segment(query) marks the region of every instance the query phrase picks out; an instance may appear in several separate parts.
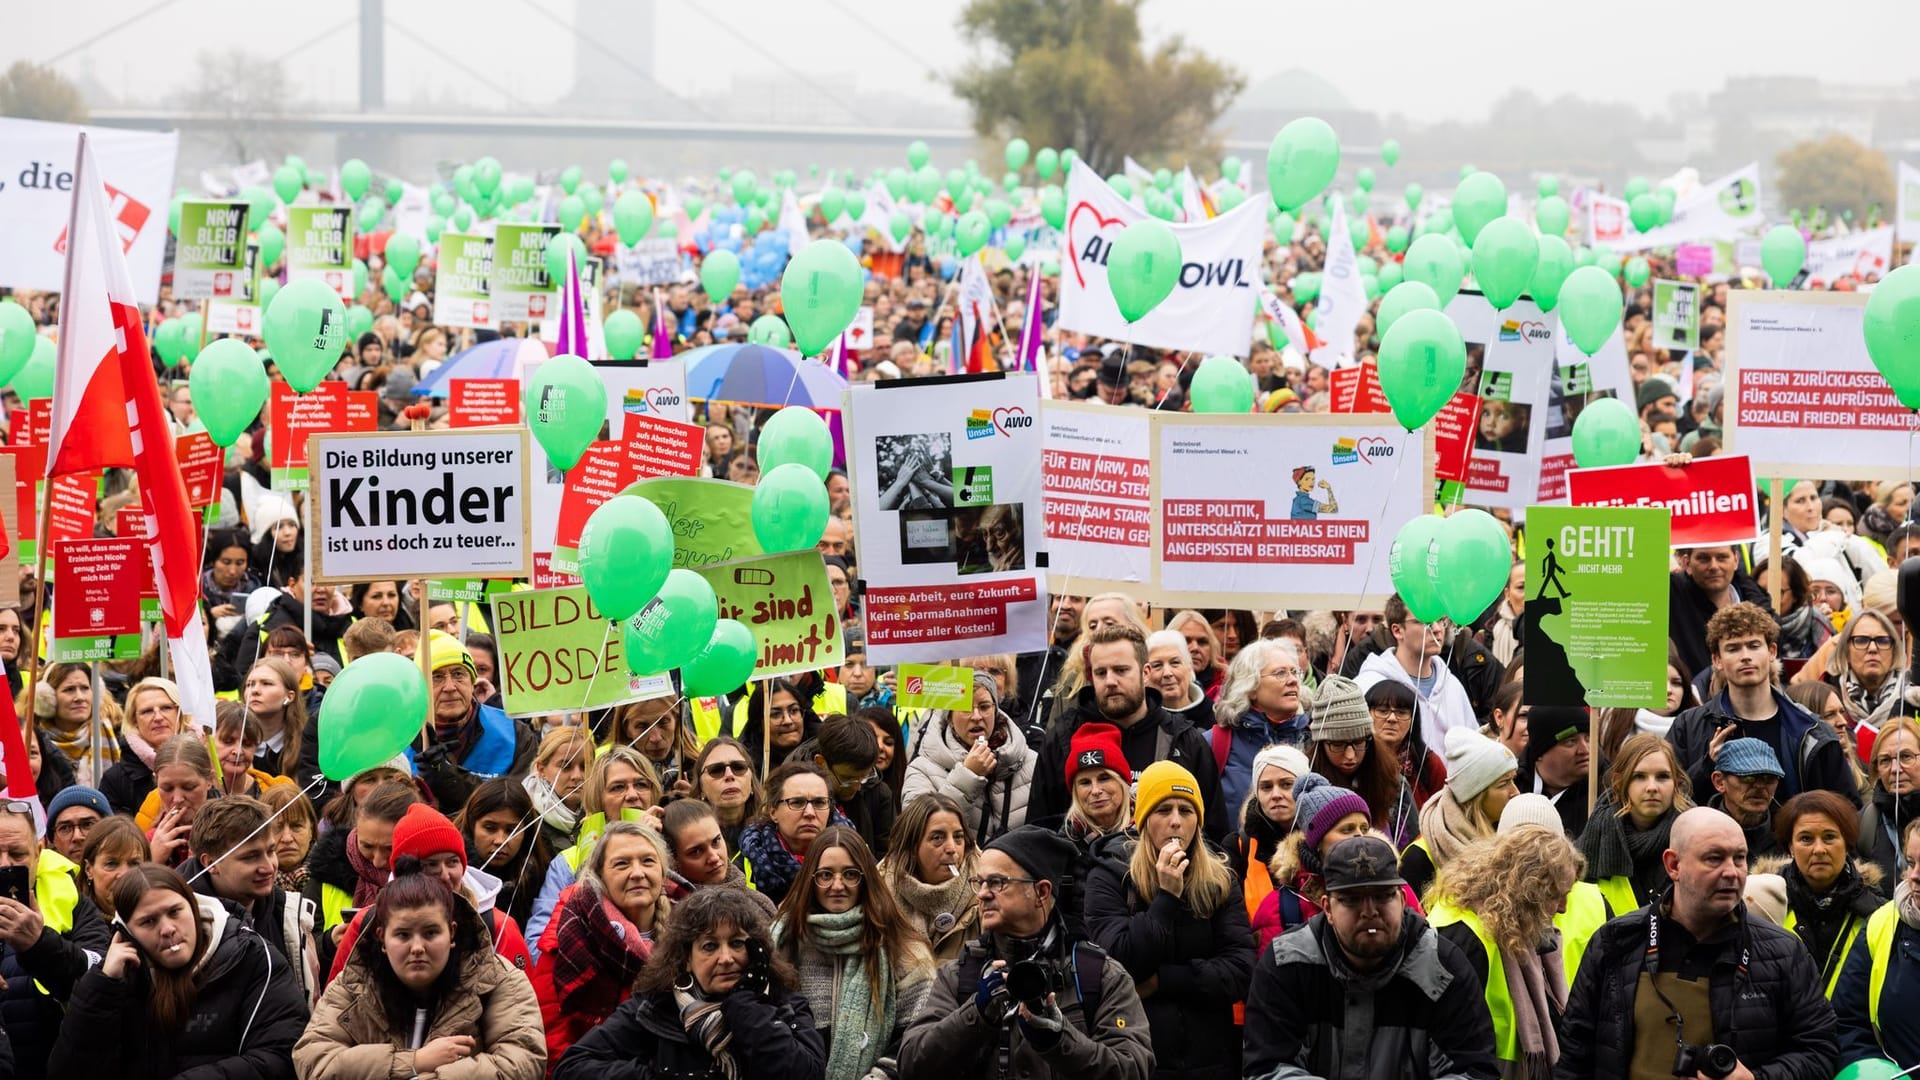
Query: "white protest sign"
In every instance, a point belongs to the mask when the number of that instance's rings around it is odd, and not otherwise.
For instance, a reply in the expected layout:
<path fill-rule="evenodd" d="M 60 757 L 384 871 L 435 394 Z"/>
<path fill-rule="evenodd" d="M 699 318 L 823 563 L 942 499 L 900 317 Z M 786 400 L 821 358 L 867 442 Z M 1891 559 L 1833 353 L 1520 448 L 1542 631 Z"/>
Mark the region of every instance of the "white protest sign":
<path fill-rule="evenodd" d="M 1333 207 L 1321 288 L 1315 307 L 1318 324 L 1317 334 L 1324 344 L 1312 351 L 1310 358 L 1315 364 L 1331 369 L 1351 362 L 1354 356 L 1355 331 L 1368 306 L 1365 288 L 1361 281 L 1343 199 L 1332 199 Z"/>
<path fill-rule="evenodd" d="M 1067 184 L 1068 205 L 1060 272 L 1059 328 L 1156 348 L 1244 356 L 1250 349 L 1260 276 L 1261 243 L 1265 225 L 1259 200 L 1248 200 L 1236 209 L 1206 222 L 1168 225 L 1180 242 L 1183 263 L 1176 286 L 1167 299 L 1137 322 L 1129 325 L 1121 315 L 1108 286 L 1106 259 L 1122 229 L 1150 216 L 1122 198 L 1081 161 L 1074 162 Z"/>
<path fill-rule="evenodd" d="M 1041 408 L 1042 446 L 1041 479 L 1045 508 L 1047 565 L 1050 591 L 1083 595 L 1133 588 L 1152 580 L 1150 460 L 1149 428 L 1154 412 L 1084 403 L 1047 401 Z"/>
<path fill-rule="evenodd" d="M 684 423 L 691 422 L 690 406 L 686 392 L 684 362 L 672 359 L 652 361 L 637 359 L 633 361 L 598 361 L 593 364 L 607 390 L 608 439 L 625 439 L 626 416 L 645 416 Z"/>
<path fill-rule="evenodd" d="M 1542 452 L 1548 432 L 1556 429 L 1548 404 L 1558 317 L 1542 313 L 1531 299 L 1521 299 L 1501 313 L 1478 293 L 1462 292 L 1450 302 L 1445 312 L 1461 331 L 1468 353 L 1470 391 L 1479 397 L 1467 470 L 1465 503 L 1486 508 L 1523 509 L 1533 501 L 1539 485 Z"/>
<path fill-rule="evenodd" d="M 1633 407 L 1635 398 L 1622 331 L 1618 326 L 1595 354 L 1586 357 L 1563 332 L 1556 334 L 1554 357 L 1555 363 L 1546 401 L 1545 442 L 1539 453 L 1538 503 L 1559 503 L 1566 499 L 1566 472 L 1575 467 L 1571 430 L 1583 408 L 1599 397 L 1616 397 Z"/>
<path fill-rule="evenodd" d="M 315 581 L 322 583 L 444 577 L 526 577 L 532 573 L 532 539 L 530 533 L 530 441 L 526 429 L 475 429 L 462 431 L 343 433 L 312 436 L 311 452 Z"/>
<path fill-rule="evenodd" d="M 1844 235 L 1813 240 L 1807 243 L 1805 265 L 1808 289 L 1824 289 L 1845 276 L 1862 283 L 1874 283 L 1893 268 L 1894 226 L 1888 225 Z"/>
<path fill-rule="evenodd" d="M 158 300 L 179 137 L 177 132 L 148 133 L 0 117 L 0 238 L 0 287 L 58 291 L 64 287 L 66 233 L 73 205 L 73 183 L 79 133 L 86 131 L 106 187 L 109 205 L 138 300 L 151 304 Z"/>
<path fill-rule="evenodd" d="M 1920 169 L 1903 161 L 1898 165 L 1897 180 L 1897 206 L 1896 223 L 1901 243 L 1916 244 L 1916 252 L 1920 254 Z"/>
<path fill-rule="evenodd" d="M 1676 204 L 1672 218 L 1668 223 L 1643 233 L 1628 227 L 1620 238 L 1611 242 L 1618 251 L 1635 251 L 1709 240 L 1728 240 L 1757 229 L 1765 223 L 1761 208 L 1761 180 L 1759 166 L 1755 163 L 1703 185 L 1692 194 Z"/>
<path fill-rule="evenodd" d="M 617 270 L 620 281 L 625 284 L 640 286 L 667 284 L 679 280 L 683 273 L 683 261 L 674 239 L 670 237 L 650 237 L 629 248 L 622 247 L 618 256 Z"/>

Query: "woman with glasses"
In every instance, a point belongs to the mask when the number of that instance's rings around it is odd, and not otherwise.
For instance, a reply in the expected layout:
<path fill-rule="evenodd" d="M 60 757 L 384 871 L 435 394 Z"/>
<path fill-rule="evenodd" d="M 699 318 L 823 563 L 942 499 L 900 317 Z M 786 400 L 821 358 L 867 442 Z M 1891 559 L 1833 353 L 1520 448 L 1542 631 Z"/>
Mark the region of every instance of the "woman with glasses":
<path fill-rule="evenodd" d="M 1252 786 L 1252 761 L 1264 747 L 1277 743 L 1304 748 L 1310 736 L 1302 684 L 1302 658 L 1290 640 L 1255 639 L 1241 649 L 1230 666 L 1214 710 L 1216 727 L 1211 742 L 1221 769 L 1222 805 L 1237 813 Z M 1229 825 L 1239 828 L 1237 817 Z"/>
<path fill-rule="evenodd" d="M 702 749 L 694 764 L 695 797 L 713 807 L 729 850 L 735 854 L 735 861 L 746 870 L 746 860 L 739 854 L 741 832 L 760 814 L 762 800 L 752 761 L 744 744 L 730 736 L 720 735 L 709 741 Z"/>
<path fill-rule="evenodd" d="M 755 887 L 779 904 L 799 879 L 801 864 L 815 839 L 829 826 L 852 826 L 833 806 L 831 775 L 812 763 L 789 762 L 774 769 L 766 784 L 767 800 L 761 816 L 744 828 L 739 845 L 752 864 Z"/>
<path fill-rule="evenodd" d="M 945 795 L 930 793 L 910 801 L 896 820 L 889 841 L 889 854 L 879 868 L 904 918 L 930 943 L 936 964 L 958 959 L 967 941 L 978 934 L 980 918 L 977 893 L 968 885 L 978 854 L 964 826 L 961 806 Z"/>
<path fill-rule="evenodd" d="M 1862 607 L 1840 630 L 1820 679 L 1840 693 L 1844 706 L 1855 721 L 1865 721 L 1898 696 L 1906 665 L 1904 635 L 1883 610 Z M 1846 741 L 1851 747 L 1855 740 L 1849 737 Z"/>
<path fill-rule="evenodd" d="M 943 723 L 936 720 L 923 735 L 909 764 L 901 795 L 904 803 L 932 791 L 950 796 L 965 809 L 967 825 L 978 846 L 1025 823 L 1037 756 L 1025 738 L 1019 736 L 1010 717 L 1001 709 L 997 682 L 983 670 L 974 672 L 970 710 L 951 710 Z"/>
<path fill-rule="evenodd" d="M 740 707 L 748 718 L 742 726 L 737 713 L 736 724 L 740 739 L 748 748 L 751 762 L 768 762 L 770 767 L 783 763 L 805 741 L 814 737 L 820 722 L 812 698 L 792 682 L 784 679 L 773 679 L 763 684 Z M 844 707 L 832 711 L 844 712 Z"/>
<path fill-rule="evenodd" d="M 925 1002 L 935 966 L 925 941 L 901 914 L 876 868 L 870 849 L 855 830 L 836 826 L 821 833 L 809 850 L 796 885 L 782 903 L 772 933 L 777 954 L 794 966 L 827 1053 L 828 1080 L 862 1080 L 881 1058 L 897 1058 L 901 1034 Z"/>
<path fill-rule="evenodd" d="M 1391 758 L 1411 789 L 1414 806 L 1419 807 L 1445 784 L 1447 776 L 1446 764 L 1438 751 L 1426 743 L 1424 730 L 1413 722 L 1417 716 L 1417 699 L 1412 688 L 1393 680 L 1382 680 L 1366 690 L 1365 695 L 1375 747 L 1385 756 Z"/>
<path fill-rule="evenodd" d="M 0 989 L 0 1022 L 12 1044 L 16 1077 L 47 1077 L 46 1063 L 62 1022 L 62 1016 L 76 983 L 108 948 L 110 929 L 98 908 L 80 889 L 76 864 L 42 845 L 38 801 L 10 799 L 0 803 L 0 868 L 20 868 L 29 883 L 25 903 L 0 895 Z"/>
<path fill-rule="evenodd" d="M 1495 835 L 1505 805 L 1519 793 L 1515 781 L 1519 764 L 1512 751 L 1504 743 L 1466 729 L 1453 729 L 1447 735 L 1446 783 L 1422 805 L 1419 813 L 1420 835 L 1402 851 L 1400 873 L 1417 894 L 1424 892 L 1440 868 L 1468 846 Z"/>
<path fill-rule="evenodd" d="M 135 684 L 127 693 L 125 716 L 121 731 L 119 760 L 102 776 L 99 788 L 116 813 L 135 814 L 154 790 L 153 762 L 158 747 L 182 730 L 179 688 L 172 681 L 148 677 Z"/>
<path fill-rule="evenodd" d="M 1401 773 L 1397 758 L 1383 751 L 1373 740 L 1373 721 L 1360 690 L 1352 680 L 1334 674 L 1324 681 L 1314 702 L 1310 728 L 1314 741 L 1309 758 L 1312 769 L 1335 786 L 1353 790 L 1366 800 L 1372 812 L 1372 824 L 1392 841 L 1396 851 L 1405 847 L 1419 831 L 1411 787 Z"/>
<path fill-rule="evenodd" d="M 564 890 L 575 881 L 580 867 L 609 823 L 624 820 L 645 821 L 657 831 L 661 818 L 661 783 L 651 764 L 638 751 L 626 746 L 612 746 L 593 762 L 582 795 L 583 816 L 577 842 L 564 849 L 548 863 L 544 881 L 528 921 L 526 935 L 530 942 L 540 941 Z"/>
<path fill-rule="evenodd" d="M 1920 722 L 1909 716 L 1899 716 L 1883 723 L 1874 739 L 1870 766 L 1872 785 L 1862 812 L 1858 846 L 1881 871 L 1884 881 L 1898 881 L 1907 869 L 1903 848 L 1899 840 L 1900 831 L 1920 815 Z"/>

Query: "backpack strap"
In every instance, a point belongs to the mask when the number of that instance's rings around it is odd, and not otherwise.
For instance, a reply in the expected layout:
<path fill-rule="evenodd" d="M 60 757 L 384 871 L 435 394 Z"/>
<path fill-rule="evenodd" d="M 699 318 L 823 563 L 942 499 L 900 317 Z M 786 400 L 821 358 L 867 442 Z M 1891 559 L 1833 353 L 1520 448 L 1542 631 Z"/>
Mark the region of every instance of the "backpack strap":
<path fill-rule="evenodd" d="M 1296 890 L 1289 886 L 1279 889 L 1279 905 L 1283 932 L 1304 924 L 1306 920 L 1300 896 Z"/>
<path fill-rule="evenodd" d="M 1082 1026 L 1088 1036 L 1097 1040 L 1097 1020 L 1102 1002 L 1104 969 L 1107 955 L 1103 950 L 1089 942 L 1081 941 L 1072 945 L 1071 954 L 1074 970 L 1076 993 L 1079 999 Z"/>
<path fill-rule="evenodd" d="M 1222 777 L 1227 769 L 1227 764 L 1232 742 L 1232 727 L 1216 724 L 1210 731 L 1212 747 L 1219 773 Z"/>

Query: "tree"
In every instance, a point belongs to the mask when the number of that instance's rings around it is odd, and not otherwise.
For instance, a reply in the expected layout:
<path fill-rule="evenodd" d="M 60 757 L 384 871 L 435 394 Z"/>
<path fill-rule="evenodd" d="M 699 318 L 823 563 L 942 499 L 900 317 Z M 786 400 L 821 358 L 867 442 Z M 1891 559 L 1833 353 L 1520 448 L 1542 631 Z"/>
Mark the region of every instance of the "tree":
<path fill-rule="evenodd" d="M 214 122 L 210 128 L 218 133 L 221 154 L 231 161 L 242 162 L 278 156 L 266 122 L 286 112 L 287 85 L 283 68 L 269 61 L 255 59 L 239 49 L 220 54 L 201 52 L 196 57 L 196 71 L 189 90 L 179 100 L 190 111 Z"/>
<path fill-rule="evenodd" d="M 85 123 L 89 116 L 88 107 L 82 94 L 74 83 L 53 69 L 22 60 L 14 63 L 0 79 L 0 115 L 37 120 L 73 123 Z"/>
<path fill-rule="evenodd" d="M 1213 124 L 1245 84 L 1234 69 L 1190 49 L 1177 36 L 1148 51 L 1142 40 L 1138 12 L 1142 0 L 969 0 L 958 26 L 969 43 L 987 46 L 989 59 L 970 64 L 950 81 L 955 94 L 973 106 L 975 130 L 985 137 L 1025 137 L 1035 146 L 1073 147 L 1087 164 L 1104 175 L 1118 170 L 1125 154 L 1177 164 L 1181 159 L 1215 160 L 1219 147 Z"/>
<path fill-rule="evenodd" d="M 1823 206 L 1834 218 L 1849 210 L 1863 223 L 1870 208 L 1878 204 L 1884 215 L 1890 215 L 1895 204 L 1895 181 L 1892 165 L 1882 153 L 1839 133 L 1817 140 L 1804 141 L 1781 152 L 1776 158 L 1780 195 L 1785 207 L 1811 209 Z"/>

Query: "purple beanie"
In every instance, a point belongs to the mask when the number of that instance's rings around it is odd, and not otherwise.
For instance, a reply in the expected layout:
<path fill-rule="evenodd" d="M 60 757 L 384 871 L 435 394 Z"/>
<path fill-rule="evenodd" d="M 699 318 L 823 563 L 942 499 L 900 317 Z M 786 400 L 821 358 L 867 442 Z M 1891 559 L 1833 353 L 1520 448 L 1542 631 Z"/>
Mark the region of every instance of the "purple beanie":
<path fill-rule="evenodd" d="M 1371 818 L 1371 810 L 1363 798 L 1353 791 L 1336 786 L 1318 773 L 1308 773 L 1297 780 L 1294 789 L 1297 823 L 1303 822 L 1304 838 L 1309 848 L 1317 854 L 1321 841 L 1342 818 L 1357 813 Z"/>

